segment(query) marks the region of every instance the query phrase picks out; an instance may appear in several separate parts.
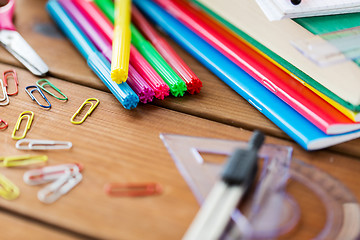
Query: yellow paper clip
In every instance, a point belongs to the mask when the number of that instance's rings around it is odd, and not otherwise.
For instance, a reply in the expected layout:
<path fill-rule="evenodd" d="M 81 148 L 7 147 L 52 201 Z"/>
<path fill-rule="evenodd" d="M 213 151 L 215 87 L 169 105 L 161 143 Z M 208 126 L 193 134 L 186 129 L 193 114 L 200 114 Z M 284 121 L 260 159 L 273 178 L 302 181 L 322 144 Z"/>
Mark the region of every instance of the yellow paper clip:
<path fill-rule="evenodd" d="M 70 120 L 72 124 L 80 124 L 84 122 L 86 118 L 90 115 L 97 106 L 98 105 L 100 101 L 98 99 L 94 98 L 89 98 L 85 100 L 85 101 L 75 113 Z M 81 111 L 82 111 L 86 104 L 90 104 L 91 106 L 90 108 L 85 115 L 80 121 L 76 121 L 74 120 Z M 95 101 L 95 103 L 91 102 L 94 101 Z"/>
<path fill-rule="evenodd" d="M 31 126 L 34 117 L 34 113 L 31 111 L 25 111 L 20 114 L 16 124 L 13 131 L 12 136 L 13 139 L 17 140 L 25 138 L 26 135 Z M 23 135 L 18 137 L 14 135 L 16 134 L 16 133 L 19 129 L 22 121 L 25 117 L 28 119 Z"/>
<path fill-rule="evenodd" d="M 5 199 L 9 200 L 13 200 L 17 198 L 18 197 L 20 193 L 19 188 L 8 179 L 4 176 L 0 174 L 0 196 Z"/>
<path fill-rule="evenodd" d="M 46 162 L 48 159 L 49 158 L 45 155 L 21 155 L 19 156 L 14 156 L 0 157 L 0 167 L 12 167 L 23 166 L 40 163 Z"/>

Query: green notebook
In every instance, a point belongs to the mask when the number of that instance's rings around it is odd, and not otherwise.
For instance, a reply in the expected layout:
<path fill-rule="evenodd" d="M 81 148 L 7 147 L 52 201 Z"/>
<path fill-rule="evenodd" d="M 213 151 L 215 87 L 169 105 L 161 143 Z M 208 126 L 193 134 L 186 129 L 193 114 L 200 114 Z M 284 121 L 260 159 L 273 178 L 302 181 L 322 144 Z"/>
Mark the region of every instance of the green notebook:
<path fill-rule="evenodd" d="M 206 2 L 204 4 L 197 0 L 193 0 L 195 4 L 229 28 L 245 40 L 274 60 L 286 69 L 291 72 L 296 76 L 316 89 L 320 92 L 352 111 L 360 111 L 360 104 L 355 101 L 352 103 L 343 99 L 343 98 L 334 93 L 304 72 L 267 47 L 245 32 L 234 25 L 212 10 Z M 326 16 L 295 19 L 296 23 L 302 26 L 314 34 L 320 34 L 356 26 L 360 26 L 360 16 L 359 12 L 354 14 L 350 14 Z M 360 67 L 360 61 L 358 64 Z M 360 82 L 360 75 L 359 80 Z"/>

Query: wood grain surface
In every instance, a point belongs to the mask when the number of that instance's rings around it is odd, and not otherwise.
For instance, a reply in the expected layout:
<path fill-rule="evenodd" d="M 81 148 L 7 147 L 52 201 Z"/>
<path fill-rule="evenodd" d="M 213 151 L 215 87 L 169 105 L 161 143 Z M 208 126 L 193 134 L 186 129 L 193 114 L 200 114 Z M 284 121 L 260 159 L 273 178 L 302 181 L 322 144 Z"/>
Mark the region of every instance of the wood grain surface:
<path fill-rule="evenodd" d="M 266 143 L 292 146 L 294 150 L 294 157 L 322 169 L 341 181 L 360 199 L 359 181 L 360 157 L 359 139 L 327 149 L 314 152 L 305 151 L 255 109 L 186 53 L 170 41 L 177 51 L 193 69 L 203 82 L 204 86 L 200 94 L 181 98 L 170 97 L 164 100 L 145 105 L 141 104 L 134 110 L 125 110 L 90 70 L 81 56 L 68 40 L 61 36 L 45 10 L 45 0 L 28 1 L 18 0 L 16 6 L 16 25 L 19 31 L 50 67 L 49 80 L 70 98 L 66 102 L 47 96 L 53 106 L 49 111 L 40 107 L 28 97 L 24 90 L 25 86 L 34 85 L 39 78 L 32 75 L 27 71 L 2 48 L 0 48 L 0 72 L 15 67 L 19 78 L 19 94 L 10 98 L 10 105 L 0 108 L 0 118 L 8 122 L 9 128 L 0 131 L 0 156 L 27 154 L 46 154 L 49 158 L 47 165 L 77 162 L 84 165 L 82 182 L 55 203 L 48 205 L 40 202 L 37 198 L 37 191 L 44 186 L 27 186 L 22 179 L 24 172 L 34 167 L 10 168 L 1 168 L 0 173 L 12 180 L 20 189 L 21 193 L 19 198 L 13 201 L 8 201 L 0 198 L 0 218 L 6 239 L 25 239 L 31 233 L 35 239 L 181 239 L 199 208 L 198 204 L 159 137 L 160 133 L 169 133 L 185 135 L 238 140 L 249 140 L 253 129 L 261 129 L 267 134 Z M 325 210 L 317 197 L 303 186 L 294 182 L 289 182 L 289 191 L 297 200 L 302 210 L 301 220 L 296 229 L 283 238 L 288 239 L 308 239 L 314 236 L 322 229 L 326 215 Z M 26 138 L 71 141 L 74 147 L 69 150 L 49 151 L 21 151 L 16 149 L 11 134 L 19 114 L 29 109 L 35 113 L 34 121 Z M 156 196 L 137 198 L 118 198 L 108 196 L 103 189 L 104 185 L 111 182 L 131 183 L 158 182 L 163 188 L 163 194 Z M 82 125 L 70 124 L 70 118 L 86 98 L 97 97 L 101 103 Z M 16 225 L 25 230 L 16 232 L 11 228 Z"/>

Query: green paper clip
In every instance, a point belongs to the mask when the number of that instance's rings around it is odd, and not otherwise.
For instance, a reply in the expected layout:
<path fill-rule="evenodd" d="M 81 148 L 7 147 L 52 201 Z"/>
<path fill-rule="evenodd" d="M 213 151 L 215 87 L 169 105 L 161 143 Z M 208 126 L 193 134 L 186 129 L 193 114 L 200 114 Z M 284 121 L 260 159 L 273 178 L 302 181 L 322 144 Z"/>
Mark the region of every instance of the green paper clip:
<path fill-rule="evenodd" d="M 50 82 L 49 80 L 45 79 L 41 79 L 36 82 L 36 84 L 37 86 L 50 95 L 54 97 L 59 100 L 68 100 L 68 97 L 64 94 L 62 93 L 60 89 L 59 89 Z M 47 85 L 51 87 L 55 90 L 61 95 L 64 97 L 62 98 L 58 97 L 54 94 L 49 91 L 44 87 Z M 45 82 L 41 84 L 40 84 L 41 82 Z"/>

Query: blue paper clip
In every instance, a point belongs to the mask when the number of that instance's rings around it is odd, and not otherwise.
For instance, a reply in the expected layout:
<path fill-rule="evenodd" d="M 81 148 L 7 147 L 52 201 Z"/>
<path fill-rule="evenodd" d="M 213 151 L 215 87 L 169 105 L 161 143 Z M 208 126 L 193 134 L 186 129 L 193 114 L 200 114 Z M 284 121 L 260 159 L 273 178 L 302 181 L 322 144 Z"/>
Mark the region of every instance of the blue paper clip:
<path fill-rule="evenodd" d="M 33 85 L 31 86 L 27 86 L 25 89 L 25 90 L 29 96 L 32 100 L 36 101 L 36 103 L 40 106 L 44 108 L 51 108 L 51 104 L 50 103 L 41 90 L 38 86 Z M 34 91 L 38 91 L 44 100 L 49 104 L 48 106 L 44 105 L 43 105 L 37 100 L 33 94 Z M 32 88 L 34 89 L 29 90 L 27 89 Z"/>

